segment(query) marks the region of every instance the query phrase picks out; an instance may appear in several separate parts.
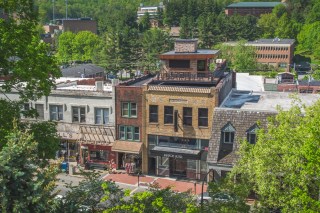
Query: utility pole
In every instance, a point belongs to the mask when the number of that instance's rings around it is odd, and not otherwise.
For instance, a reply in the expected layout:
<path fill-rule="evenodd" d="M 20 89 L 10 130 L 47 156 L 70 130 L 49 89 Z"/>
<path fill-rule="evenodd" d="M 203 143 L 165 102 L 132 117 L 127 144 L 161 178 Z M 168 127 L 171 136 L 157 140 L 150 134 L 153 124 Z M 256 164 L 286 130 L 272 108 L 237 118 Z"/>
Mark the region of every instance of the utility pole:
<path fill-rule="evenodd" d="M 66 4 L 66 18 L 64 19 L 68 19 L 68 0 L 65 0 Z"/>
<path fill-rule="evenodd" d="M 52 13 L 53 11 L 52 19 L 53 23 L 55 19 L 55 0 L 52 0 L 53 6 Z"/>

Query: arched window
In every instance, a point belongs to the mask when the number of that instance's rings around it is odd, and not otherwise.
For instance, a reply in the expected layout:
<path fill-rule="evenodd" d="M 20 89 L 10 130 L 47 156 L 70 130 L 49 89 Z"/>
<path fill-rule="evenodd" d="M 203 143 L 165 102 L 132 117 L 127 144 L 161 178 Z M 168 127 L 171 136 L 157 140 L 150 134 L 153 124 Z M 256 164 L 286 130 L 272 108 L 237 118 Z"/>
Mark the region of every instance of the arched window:
<path fill-rule="evenodd" d="M 247 141 L 251 144 L 255 144 L 257 139 L 257 131 L 259 128 L 257 124 L 255 124 L 246 131 L 247 135 Z"/>
<path fill-rule="evenodd" d="M 235 129 L 230 122 L 224 126 L 221 130 L 221 134 L 222 142 L 225 143 L 232 144 L 234 142 L 235 130 Z"/>

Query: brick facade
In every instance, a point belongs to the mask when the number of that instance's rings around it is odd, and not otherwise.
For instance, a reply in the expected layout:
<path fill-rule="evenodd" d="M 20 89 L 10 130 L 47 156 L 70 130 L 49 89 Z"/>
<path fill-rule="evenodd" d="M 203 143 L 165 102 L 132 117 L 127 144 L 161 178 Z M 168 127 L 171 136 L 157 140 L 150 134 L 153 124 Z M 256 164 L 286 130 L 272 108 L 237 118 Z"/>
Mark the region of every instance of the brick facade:
<path fill-rule="evenodd" d="M 70 19 L 66 20 L 62 20 L 62 27 L 64 31 L 70 31 L 74 33 L 77 33 L 81 31 L 89 31 L 95 34 L 97 34 L 97 21 L 93 20 L 85 20 L 77 19 L 75 20 Z"/>
<path fill-rule="evenodd" d="M 240 7 L 242 8 L 229 8 L 225 9 L 225 13 L 227 16 L 236 15 L 243 15 L 241 16 L 248 15 L 252 15 L 258 17 L 262 16 L 261 15 L 261 14 L 265 14 L 272 13 L 273 7 L 267 8 L 254 8 L 250 7 L 246 8 Z"/>
<path fill-rule="evenodd" d="M 143 96 L 143 88 L 141 87 L 136 87 L 132 86 L 132 87 L 128 86 L 124 86 L 118 85 L 120 86 L 116 86 L 116 100 L 115 104 L 116 110 L 116 123 L 117 127 L 120 125 L 131 125 L 137 126 L 141 128 L 142 126 L 142 116 L 143 108 L 142 104 Z M 132 118 L 122 117 L 121 112 L 121 103 L 123 103 L 124 102 L 130 102 L 137 103 L 137 116 L 136 118 Z M 118 134 L 116 138 L 117 140 L 118 138 Z"/>

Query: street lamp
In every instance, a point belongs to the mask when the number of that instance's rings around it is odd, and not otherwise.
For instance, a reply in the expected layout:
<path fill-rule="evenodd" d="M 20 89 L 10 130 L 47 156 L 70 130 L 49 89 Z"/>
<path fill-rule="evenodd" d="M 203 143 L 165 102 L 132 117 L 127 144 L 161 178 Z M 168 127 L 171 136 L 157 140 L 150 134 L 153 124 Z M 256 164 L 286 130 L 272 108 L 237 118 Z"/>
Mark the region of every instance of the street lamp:
<path fill-rule="evenodd" d="M 201 204 L 200 202 L 201 206 L 201 213 L 203 210 L 203 194 L 204 186 L 204 182 L 207 181 L 207 175 L 208 177 L 209 173 L 215 171 L 213 169 L 209 169 L 209 170 L 206 174 L 202 181 L 201 197 Z"/>

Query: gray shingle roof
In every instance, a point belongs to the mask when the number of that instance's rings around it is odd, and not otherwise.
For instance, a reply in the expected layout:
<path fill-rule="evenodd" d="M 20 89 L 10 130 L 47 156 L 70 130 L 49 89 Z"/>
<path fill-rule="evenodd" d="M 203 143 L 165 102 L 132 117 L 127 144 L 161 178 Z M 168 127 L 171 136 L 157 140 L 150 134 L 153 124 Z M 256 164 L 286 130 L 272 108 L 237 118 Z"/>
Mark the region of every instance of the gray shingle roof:
<path fill-rule="evenodd" d="M 96 75 L 100 73 L 104 73 L 105 71 L 106 70 L 102 67 L 92 64 L 81 64 L 75 66 L 61 69 L 62 75 L 64 77 L 82 77 L 82 75 L 84 75 L 83 77 L 91 76 L 92 75 Z"/>

